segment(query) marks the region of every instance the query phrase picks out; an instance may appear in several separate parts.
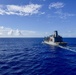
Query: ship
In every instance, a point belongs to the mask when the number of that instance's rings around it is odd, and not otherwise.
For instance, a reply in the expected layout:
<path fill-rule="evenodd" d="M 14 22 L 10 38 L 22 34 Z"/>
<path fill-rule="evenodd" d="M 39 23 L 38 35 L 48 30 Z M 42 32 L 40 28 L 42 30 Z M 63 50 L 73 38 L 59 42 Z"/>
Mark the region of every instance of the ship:
<path fill-rule="evenodd" d="M 64 42 L 62 37 L 59 35 L 58 36 L 58 31 L 54 31 L 54 34 L 47 37 L 45 37 L 44 42 L 45 43 L 50 45 L 59 46 L 66 46 L 67 44 L 67 42 Z"/>

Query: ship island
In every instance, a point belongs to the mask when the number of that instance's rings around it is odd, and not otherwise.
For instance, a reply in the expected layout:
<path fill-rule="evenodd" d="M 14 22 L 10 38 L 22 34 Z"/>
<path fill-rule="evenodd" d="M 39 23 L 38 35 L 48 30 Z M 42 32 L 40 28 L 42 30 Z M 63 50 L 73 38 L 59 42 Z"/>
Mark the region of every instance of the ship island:
<path fill-rule="evenodd" d="M 59 35 L 58 36 L 58 31 L 54 31 L 54 34 L 47 37 L 45 37 L 44 42 L 45 43 L 50 45 L 59 46 L 66 46 L 67 44 L 67 42 L 64 42 L 62 37 Z"/>

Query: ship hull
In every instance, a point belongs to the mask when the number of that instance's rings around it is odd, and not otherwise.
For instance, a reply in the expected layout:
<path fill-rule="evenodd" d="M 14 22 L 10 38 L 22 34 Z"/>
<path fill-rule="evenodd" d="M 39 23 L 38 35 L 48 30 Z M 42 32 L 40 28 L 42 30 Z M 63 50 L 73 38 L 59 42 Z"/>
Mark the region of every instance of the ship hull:
<path fill-rule="evenodd" d="M 45 44 L 57 46 L 66 46 L 68 44 L 65 42 L 54 42 L 44 41 Z"/>

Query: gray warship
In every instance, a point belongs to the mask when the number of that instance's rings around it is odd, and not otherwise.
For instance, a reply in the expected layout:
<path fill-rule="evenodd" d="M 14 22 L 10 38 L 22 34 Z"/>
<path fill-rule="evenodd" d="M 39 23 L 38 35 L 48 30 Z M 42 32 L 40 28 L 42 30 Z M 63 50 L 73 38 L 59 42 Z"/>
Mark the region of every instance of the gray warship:
<path fill-rule="evenodd" d="M 45 43 L 50 45 L 61 46 L 66 46 L 67 44 L 67 42 L 64 42 L 62 37 L 59 35 L 58 36 L 58 31 L 54 31 L 54 34 L 47 37 L 45 37 L 44 42 Z"/>

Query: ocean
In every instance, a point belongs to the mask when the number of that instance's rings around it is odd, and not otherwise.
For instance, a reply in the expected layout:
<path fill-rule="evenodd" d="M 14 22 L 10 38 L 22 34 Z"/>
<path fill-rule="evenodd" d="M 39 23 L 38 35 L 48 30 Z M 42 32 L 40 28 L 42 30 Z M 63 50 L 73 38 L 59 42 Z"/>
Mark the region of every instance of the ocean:
<path fill-rule="evenodd" d="M 68 43 L 67 47 L 62 47 L 52 46 L 45 44 L 42 43 L 43 39 L 44 38 L 0 38 L 0 75 L 76 75 L 76 38 L 64 38 L 64 41 L 68 42 Z"/>

